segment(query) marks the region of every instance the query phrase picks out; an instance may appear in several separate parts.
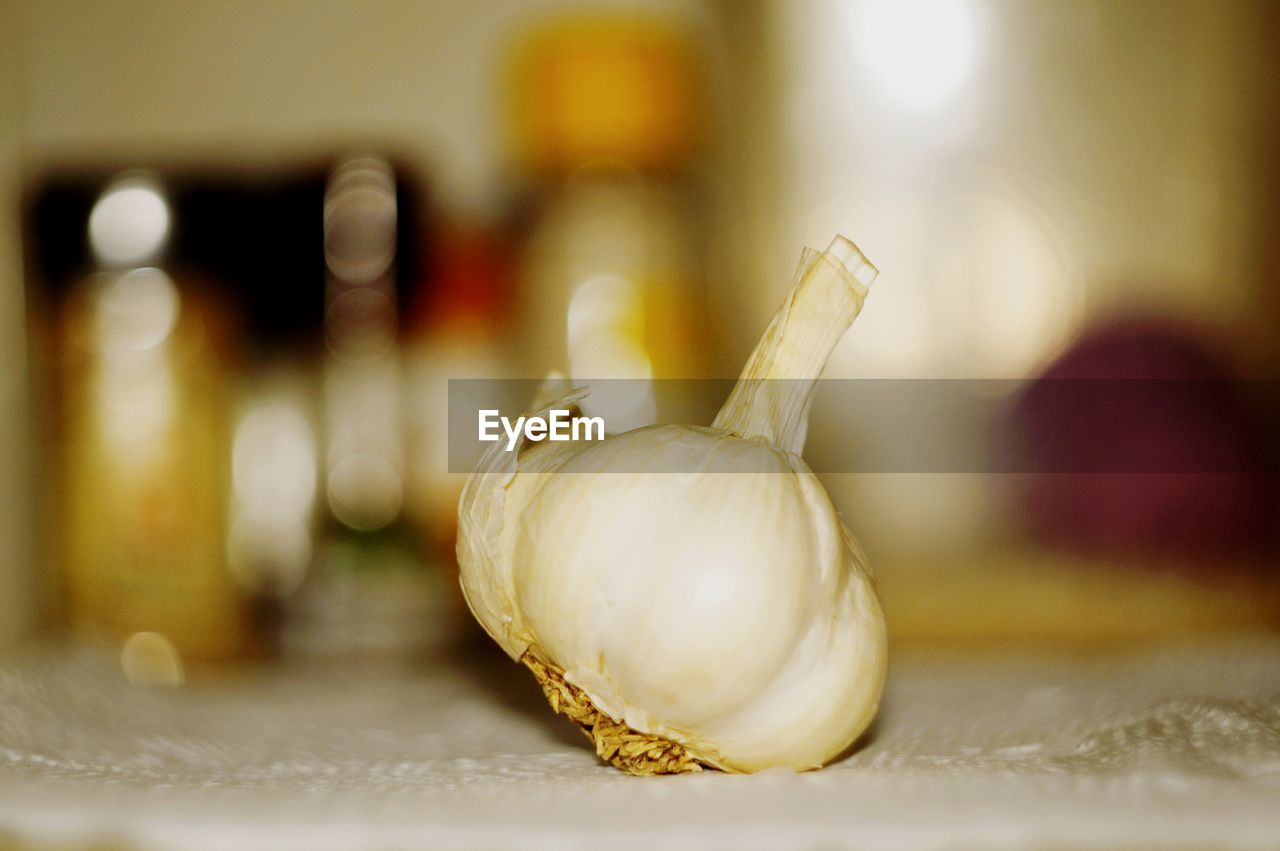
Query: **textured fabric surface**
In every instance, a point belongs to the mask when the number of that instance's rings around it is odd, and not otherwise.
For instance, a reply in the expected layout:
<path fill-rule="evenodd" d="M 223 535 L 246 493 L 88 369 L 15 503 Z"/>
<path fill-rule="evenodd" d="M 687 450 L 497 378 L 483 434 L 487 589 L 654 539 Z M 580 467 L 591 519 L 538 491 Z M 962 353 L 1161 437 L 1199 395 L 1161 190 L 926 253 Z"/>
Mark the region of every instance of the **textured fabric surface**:
<path fill-rule="evenodd" d="M 92 649 L 33 648 L 0 661 L 0 838 L 44 848 L 95 841 L 126 848 L 239 848 L 594 847 L 605 838 L 615 847 L 1014 848 L 1280 847 L 1280 636 L 1245 637 L 1079 656 L 1056 652 L 896 653 L 880 721 L 851 756 L 820 772 L 632 778 L 600 763 L 575 728 L 551 714 L 528 672 L 504 659 L 423 662 L 412 665 L 346 663 L 260 670 L 197 680 L 178 690 L 132 687 L 112 658 Z"/>

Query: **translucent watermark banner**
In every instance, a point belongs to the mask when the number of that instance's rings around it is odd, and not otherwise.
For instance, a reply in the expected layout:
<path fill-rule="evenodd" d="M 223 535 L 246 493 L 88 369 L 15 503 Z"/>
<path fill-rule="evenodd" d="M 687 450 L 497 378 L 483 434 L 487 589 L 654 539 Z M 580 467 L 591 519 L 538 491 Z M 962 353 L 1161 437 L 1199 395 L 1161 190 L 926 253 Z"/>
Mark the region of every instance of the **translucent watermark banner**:
<path fill-rule="evenodd" d="M 1185 379 L 1049 379 L 1032 382 L 996 379 L 822 379 L 812 389 L 813 404 L 804 458 L 817 473 L 981 473 L 1274 475 L 1280 467 L 1280 379 L 1233 381 Z M 549 445 L 590 444 L 639 428 L 677 424 L 708 428 L 736 382 L 732 379 L 660 380 L 600 379 L 569 384 L 587 393 L 572 403 L 555 404 L 541 381 L 518 379 L 450 379 L 448 395 L 448 471 L 469 473 L 485 451 L 530 452 Z M 610 468 L 616 472 L 685 473 L 707 469 L 708 458 L 689 451 L 621 461 L 637 469 Z M 761 381 L 755 390 L 762 395 L 787 396 L 786 379 Z M 735 472 L 733 464 L 722 464 L 717 471 Z"/>

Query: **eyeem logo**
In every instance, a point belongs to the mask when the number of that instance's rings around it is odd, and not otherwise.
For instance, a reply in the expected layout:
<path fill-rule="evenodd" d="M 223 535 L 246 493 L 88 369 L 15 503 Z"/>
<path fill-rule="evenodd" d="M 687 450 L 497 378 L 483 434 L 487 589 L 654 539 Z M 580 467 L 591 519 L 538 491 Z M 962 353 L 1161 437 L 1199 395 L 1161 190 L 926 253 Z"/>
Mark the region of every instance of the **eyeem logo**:
<path fill-rule="evenodd" d="M 499 442 L 504 432 L 507 439 L 506 451 L 512 451 L 522 435 L 528 440 L 538 442 L 544 439 L 559 442 L 583 440 L 604 440 L 605 433 L 603 417 L 572 416 L 570 410 L 558 409 L 549 410 L 546 416 L 519 417 L 513 422 L 495 409 L 481 409 L 478 413 L 478 439 L 483 442 Z"/>

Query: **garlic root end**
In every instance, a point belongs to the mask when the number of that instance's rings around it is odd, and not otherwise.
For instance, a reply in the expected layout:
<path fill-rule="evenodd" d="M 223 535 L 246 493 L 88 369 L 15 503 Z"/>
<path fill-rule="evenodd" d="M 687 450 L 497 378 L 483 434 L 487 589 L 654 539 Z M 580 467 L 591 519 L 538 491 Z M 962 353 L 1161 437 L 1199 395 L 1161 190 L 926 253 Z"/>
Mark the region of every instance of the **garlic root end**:
<path fill-rule="evenodd" d="M 703 766 L 683 745 L 667 739 L 634 730 L 597 709 L 584 691 L 565 680 L 564 671 L 544 657 L 536 648 L 529 648 L 519 660 L 528 667 L 538 681 L 553 710 L 575 723 L 594 744 L 597 755 L 616 767 L 632 775 L 678 774 L 703 771 Z"/>

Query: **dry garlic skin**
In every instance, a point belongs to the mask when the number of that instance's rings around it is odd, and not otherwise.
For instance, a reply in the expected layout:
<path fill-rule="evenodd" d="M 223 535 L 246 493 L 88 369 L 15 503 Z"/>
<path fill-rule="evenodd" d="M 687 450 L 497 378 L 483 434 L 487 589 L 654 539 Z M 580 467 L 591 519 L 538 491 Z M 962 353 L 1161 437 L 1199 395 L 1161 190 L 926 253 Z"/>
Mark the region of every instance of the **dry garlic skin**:
<path fill-rule="evenodd" d="M 883 656 L 863 657 L 884 626 L 863 571 L 848 551 L 840 521 L 821 486 L 800 460 L 758 441 L 743 440 L 704 429 L 667 426 L 629 432 L 578 452 L 542 485 L 536 500 L 521 510 L 513 553 L 513 596 L 532 639 L 600 709 L 636 730 L 680 741 L 701 761 L 746 772 L 776 766 L 815 768 L 847 747 L 874 711 L 883 675 Z"/>
<path fill-rule="evenodd" d="M 662 425 L 610 436 L 602 442 L 492 446 L 468 482 L 459 505 L 458 553 L 463 590 L 477 620 L 511 657 L 530 667 L 554 709 L 577 723 L 594 742 L 599 756 L 635 774 L 697 771 L 704 765 L 746 772 L 781 766 L 799 770 L 819 767 L 842 753 L 872 721 L 883 687 L 886 663 L 885 625 L 866 565 L 825 491 L 801 458 L 812 394 L 826 358 L 858 312 L 876 271 L 851 242 L 839 237 L 825 253 L 805 250 L 792 287 L 712 426 Z M 570 407 L 586 396 L 580 389 L 533 414 Z"/>

